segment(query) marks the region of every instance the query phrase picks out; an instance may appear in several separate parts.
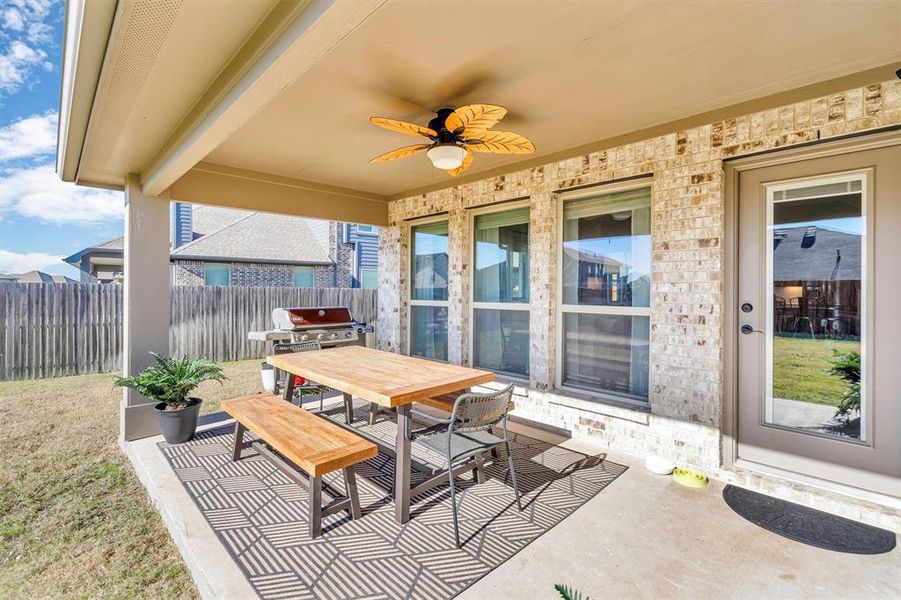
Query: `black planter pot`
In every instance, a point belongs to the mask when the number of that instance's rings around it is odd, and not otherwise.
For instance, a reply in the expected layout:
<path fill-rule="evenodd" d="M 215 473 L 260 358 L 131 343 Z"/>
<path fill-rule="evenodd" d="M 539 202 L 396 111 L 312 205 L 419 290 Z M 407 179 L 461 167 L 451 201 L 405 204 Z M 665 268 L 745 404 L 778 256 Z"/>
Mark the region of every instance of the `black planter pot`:
<path fill-rule="evenodd" d="M 165 411 L 166 404 L 161 402 L 155 406 L 157 413 L 161 430 L 166 442 L 170 444 L 177 444 L 189 441 L 193 436 L 196 430 L 199 412 L 202 402 L 201 398 L 189 398 L 188 406 L 177 410 Z"/>

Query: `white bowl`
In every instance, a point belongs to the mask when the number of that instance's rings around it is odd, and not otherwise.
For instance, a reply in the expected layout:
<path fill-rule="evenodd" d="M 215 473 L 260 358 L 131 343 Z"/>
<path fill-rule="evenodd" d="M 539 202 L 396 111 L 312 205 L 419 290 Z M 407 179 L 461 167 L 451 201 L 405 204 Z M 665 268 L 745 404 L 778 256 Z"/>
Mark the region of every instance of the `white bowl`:
<path fill-rule="evenodd" d="M 660 475 L 670 475 L 674 470 L 676 465 L 671 460 L 658 456 L 648 456 L 644 462 L 646 469 L 653 473 Z"/>

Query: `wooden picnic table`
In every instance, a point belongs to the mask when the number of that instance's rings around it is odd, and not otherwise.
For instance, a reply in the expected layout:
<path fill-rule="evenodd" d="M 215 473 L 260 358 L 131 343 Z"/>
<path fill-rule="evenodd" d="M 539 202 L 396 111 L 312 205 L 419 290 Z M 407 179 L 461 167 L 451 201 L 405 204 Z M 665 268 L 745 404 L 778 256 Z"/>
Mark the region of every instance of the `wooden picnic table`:
<path fill-rule="evenodd" d="M 284 392 L 286 400 L 293 398 L 294 374 L 340 391 L 344 394 L 346 422 L 350 425 L 354 416 L 352 400 L 354 396 L 394 410 L 396 414 L 397 433 L 395 443 L 395 515 L 399 524 L 409 521 L 411 490 L 411 442 L 408 436 L 411 403 L 493 381 L 495 377 L 492 372 L 381 351 L 360 346 L 343 346 L 316 351 L 268 356 L 266 362 L 287 373 Z"/>

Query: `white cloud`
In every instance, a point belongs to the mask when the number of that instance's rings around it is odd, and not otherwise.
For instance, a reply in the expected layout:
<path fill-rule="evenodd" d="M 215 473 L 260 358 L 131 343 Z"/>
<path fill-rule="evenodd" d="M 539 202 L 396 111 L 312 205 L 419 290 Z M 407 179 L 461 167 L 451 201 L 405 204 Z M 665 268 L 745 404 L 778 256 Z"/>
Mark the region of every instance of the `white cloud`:
<path fill-rule="evenodd" d="M 47 22 L 54 5 L 59 0 L 5 0 L 0 18 L 3 24 L 3 34 L 0 41 L 10 40 L 0 50 L 0 97 L 17 93 L 22 87 L 36 82 L 35 73 L 40 69 L 51 71 L 54 67 L 43 47 L 53 43 L 52 28 Z"/>
<path fill-rule="evenodd" d="M 53 224 L 70 224 L 91 225 L 122 219 L 124 212 L 124 200 L 122 192 L 77 186 L 60 180 L 51 163 L 35 167 L 10 170 L 3 172 L 0 187 L 0 217 L 6 218 L 13 214 Z"/>
<path fill-rule="evenodd" d="M 43 44 L 52 41 L 52 27 L 42 22 L 30 23 L 28 27 L 27 39 L 34 44 Z M 43 67 L 47 68 L 46 63 Z"/>
<path fill-rule="evenodd" d="M 0 272 L 17 274 L 35 270 L 45 270 L 51 267 L 58 267 L 64 257 L 38 252 L 19 253 L 5 250 L 0 250 Z"/>
<path fill-rule="evenodd" d="M 16 93 L 26 82 L 32 70 L 38 66 L 46 69 L 49 63 L 45 60 L 47 56 L 43 50 L 33 48 L 19 40 L 15 40 L 10 45 L 0 56 L 0 94 L 10 95 Z"/>
<path fill-rule="evenodd" d="M 0 128 L 0 162 L 6 162 L 18 159 L 34 157 L 54 153 L 56 149 L 58 117 L 58 113 L 52 110 L 40 115 L 35 115 L 15 121 L 4 127 Z"/>
<path fill-rule="evenodd" d="M 3 26 L 7 29 L 17 31 L 21 31 L 25 29 L 25 22 L 22 13 L 14 7 L 10 5 L 3 13 Z"/>

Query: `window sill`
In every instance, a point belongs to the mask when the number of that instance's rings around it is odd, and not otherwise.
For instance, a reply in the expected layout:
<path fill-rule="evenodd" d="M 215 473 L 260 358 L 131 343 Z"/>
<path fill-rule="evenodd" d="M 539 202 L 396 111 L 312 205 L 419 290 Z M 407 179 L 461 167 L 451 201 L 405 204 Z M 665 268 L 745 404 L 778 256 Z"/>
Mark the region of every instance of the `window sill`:
<path fill-rule="evenodd" d="M 612 417 L 648 426 L 651 409 L 649 404 L 616 399 L 609 397 L 574 391 L 567 389 L 556 388 L 552 391 L 546 392 L 531 392 L 536 395 L 540 394 L 542 398 L 550 404 L 577 410 L 581 412 Z"/>

